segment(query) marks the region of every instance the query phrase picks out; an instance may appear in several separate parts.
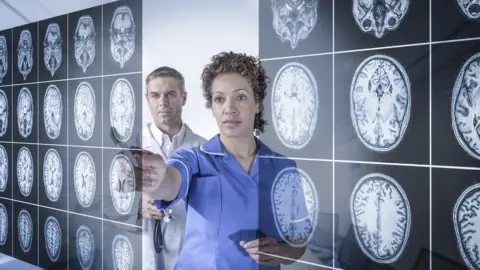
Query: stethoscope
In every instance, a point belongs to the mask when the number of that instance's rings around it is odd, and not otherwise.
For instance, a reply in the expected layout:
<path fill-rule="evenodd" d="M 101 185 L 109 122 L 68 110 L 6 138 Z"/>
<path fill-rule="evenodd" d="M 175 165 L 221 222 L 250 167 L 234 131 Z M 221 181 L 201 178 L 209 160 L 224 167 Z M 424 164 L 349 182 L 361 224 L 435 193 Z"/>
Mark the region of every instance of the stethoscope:
<path fill-rule="evenodd" d="M 168 209 L 164 211 L 164 216 L 162 219 L 158 220 L 155 221 L 154 230 L 154 246 L 157 254 L 161 253 L 163 249 L 163 237 L 161 229 L 161 225 L 162 221 L 166 223 L 168 223 L 172 222 L 173 218 L 172 213 L 172 209 Z"/>

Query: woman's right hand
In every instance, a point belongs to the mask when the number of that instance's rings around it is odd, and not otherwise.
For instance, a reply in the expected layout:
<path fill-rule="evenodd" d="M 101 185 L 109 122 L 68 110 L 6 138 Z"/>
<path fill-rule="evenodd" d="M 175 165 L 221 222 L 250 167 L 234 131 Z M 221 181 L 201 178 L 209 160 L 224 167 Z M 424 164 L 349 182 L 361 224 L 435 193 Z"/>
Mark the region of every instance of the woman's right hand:
<path fill-rule="evenodd" d="M 157 193 L 166 175 L 166 166 L 164 161 L 162 157 L 147 150 L 141 150 L 141 158 L 137 152 L 135 157 L 141 168 L 141 171 L 137 175 L 137 181 L 139 188 L 140 186 L 141 191 L 151 196 L 152 198 L 156 198 L 155 194 Z"/>

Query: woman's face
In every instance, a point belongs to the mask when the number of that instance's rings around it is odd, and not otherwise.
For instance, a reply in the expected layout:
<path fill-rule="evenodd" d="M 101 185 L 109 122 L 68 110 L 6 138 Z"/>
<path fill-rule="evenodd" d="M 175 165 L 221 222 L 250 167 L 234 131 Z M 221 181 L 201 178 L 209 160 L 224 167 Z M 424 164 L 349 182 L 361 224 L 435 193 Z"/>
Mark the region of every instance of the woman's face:
<path fill-rule="evenodd" d="M 259 112 L 259 105 L 255 100 L 253 89 L 252 89 L 247 80 L 238 74 L 229 73 L 217 76 L 212 83 L 211 92 L 212 90 L 212 113 L 215 118 L 221 134 L 226 137 L 232 138 L 235 137 L 245 137 L 252 136 L 254 126 L 255 114 Z"/>

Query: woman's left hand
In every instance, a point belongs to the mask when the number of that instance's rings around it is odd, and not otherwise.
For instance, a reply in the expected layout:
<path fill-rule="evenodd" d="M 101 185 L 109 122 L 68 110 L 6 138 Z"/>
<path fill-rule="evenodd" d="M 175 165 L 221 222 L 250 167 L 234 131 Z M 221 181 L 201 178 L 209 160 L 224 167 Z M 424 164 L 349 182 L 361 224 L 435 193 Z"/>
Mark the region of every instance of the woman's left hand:
<path fill-rule="evenodd" d="M 265 238 L 259 238 L 248 242 L 244 241 L 240 241 L 240 245 L 245 248 L 245 249 L 253 260 L 262 265 L 275 266 L 280 266 L 282 259 L 275 256 L 271 256 L 264 253 L 267 253 L 275 255 L 280 256 L 281 252 L 281 244 L 277 242 L 277 240 L 273 237 L 267 237 Z"/>

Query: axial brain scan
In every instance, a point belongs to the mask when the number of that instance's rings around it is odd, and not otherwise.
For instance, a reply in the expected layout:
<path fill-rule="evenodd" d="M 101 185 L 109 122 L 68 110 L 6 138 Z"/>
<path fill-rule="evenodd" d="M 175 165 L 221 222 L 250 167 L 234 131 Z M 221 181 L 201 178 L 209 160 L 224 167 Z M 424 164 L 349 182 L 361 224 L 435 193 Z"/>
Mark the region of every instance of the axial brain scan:
<path fill-rule="evenodd" d="M 94 259 L 95 244 L 93 235 L 89 227 L 82 225 L 77 229 L 76 240 L 77 256 L 80 264 L 83 270 L 90 270 L 92 266 Z"/>
<path fill-rule="evenodd" d="M 25 87 L 23 87 L 20 92 L 18 97 L 17 104 L 17 120 L 19 132 L 23 138 L 27 138 L 31 134 L 33 126 L 34 109 L 33 98 L 29 89 Z"/>
<path fill-rule="evenodd" d="M 8 126 L 9 110 L 8 100 L 5 92 L 1 89 L 0 90 L 0 137 L 4 136 L 6 134 Z"/>
<path fill-rule="evenodd" d="M 62 39 L 59 25 L 56 23 L 52 23 L 48 25 L 44 39 L 43 45 L 44 47 L 44 61 L 45 67 L 50 71 L 52 78 L 56 70 L 60 67 L 62 60 L 62 47 L 63 41 Z"/>
<path fill-rule="evenodd" d="M 274 128 L 280 141 L 287 147 L 293 149 L 302 149 L 308 144 L 312 137 L 317 123 L 319 100 L 316 80 L 311 71 L 305 66 L 299 63 L 292 62 L 283 66 L 277 73 L 273 83 L 272 92 L 272 119 Z"/>
<path fill-rule="evenodd" d="M 289 42 L 292 49 L 295 49 L 301 40 L 306 40 L 314 28 L 317 22 L 317 16 L 318 0 L 271 0 L 271 7 L 273 15 L 273 28 L 278 38 L 283 42 Z"/>
<path fill-rule="evenodd" d="M 0 144 L 0 192 L 4 192 L 6 190 L 8 182 L 8 178 L 9 174 L 8 169 L 8 165 L 9 161 L 7 152 L 4 146 Z"/>
<path fill-rule="evenodd" d="M 9 66 L 9 57 L 6 37 L 2 35 L 0 35 L 0 83 L 2 83 L 3 79 L 5 76 L 8 70 Z"/>
<path fill-rule="evenodd" d="M 458 198 L 453 210 L 453 221 L 457 245 L 463 259 L 471 270 L 476 270 L 480 269 L 480 258 L 479 254 L 480 238 L 480 228 L 479 230 L 480 222 L 480 184 L 474 184 L 466 189 Z"/>
<path fill-rule="evenodd" d="M 478 0 L 457 0 L 457 3 L 464 15 L 465 15 L 470 19 L 476 19 L 480 18 L 480 1 Z"/>
<path fill-rule="evenodd" d="M 79 18 L 75 32 L 74 41 L 75 54 L 75 58 L 77 63 L 82 69 L 85 74 L 87 69 L 93 62 L 95 58 L 96 48 L 95 49 L 96 37 L 96 33 L 93 20 L 91 16 L 86 15 Z"/>
<path fill-rule="evenodd" d="M 115 137 L 118 141 L 124 142 L 128 140 L 133 132 L 133 128 L 135 119 L 135 101 L 134 92 L 132 87 L 128 80 L 121 78 L 114 83 L 111 91 L 110 104 L 110 117 L 111 125 L 113 129 L 113 133 Z"/>
<path fill-rule="evenodd" d="M 377 263 L 392 263 L 398 260 L 404 250 L 409 237 L 411 226 L 411 215 L 410 204 L 404 191 L 400 185 L 392 178 L 386 175 L 378 173 L 365 175 L 356 185 L 352 193 L 350 201 L 350 207 L 352 222 L 356 239 L 364 254 Z"/>
<path fill-rule="evenodd" d="M 302 170 L 295 167 L 287 167 L 278 173 L 273 183 L 271 198 L 277 228 L 287 243 L 293 246 L 305 246 L 313 235 L 313 229 L 316 225 L 317 216 L 317 212 L 319 208 L 319 202 L 315 185 L 309 175 Z M 305 204 L 310 222 L 304 222 L 304 216 L 299 212 L 300 204 Z"/>
<path fill-rule="evenodd" d="M 122 235 L 117 235 L 112 242 L 112 256 L 114 268 L 116 270 L 132 270 L 133 268 L 134 255 L 132 246 L 128 238 Z"/>
<path fill-rule="evenodd" d="M 411 110 L 411 88 L 409 79 L 407 74 L 403 67 L 393 58 L 383 55 L 374 55 L 363 61 L 358 67 L 353 77 L 350 92 L 350 109 L 352 122 L 358 137 L 366 147 L 372 150 L 382 152 L 389 151 L 395 148 L 400 143 L 407 128 L 409 122 Z"/>
<path fill-rule="evenodd" d="M 77 133 L 80 138 L 85 141 L 89 140 L 92 136 L 94 131 L 95 124 L 96 110 L 96 103 L 94 91 L 92 87 L 89 83 L 85 82 L 81 82 L 77 88 L 75 95 L 74 104 L 74 111 L 75 125 Z"/>
<path fill-rule="evenodd" d="M 135 29 L 136 27 L 131 9 L 126 6 L 121 6 L 116 9 L 112 18 L 110 29 L 110 47 L 112 56 L 115 61 L 119 63 L 121 68 L 123 68 L 126 62 L 130 59 L 134 52 L 135 48 Z"/>
<path fill-rule="evenodd" d="M 460 70 L 454 85 L 451 103 L 451 115 L 452 125 L 456 139 L 463 149 L 471 156 L 477 159 L 480 159 L 480 79 L 480 53 L 476 54 L 466 61 Z"/>
<path fill-rule="evenodd" d="M 5 244 L 8 237 L 9 231 L 9 227 L 8 220 L 9 222 L 8 213 L 5 207 L 1 202 L 0 205 L 0 246 L 6 245 Z"/>
<path fill-rule="evenodd" d="M 81 206 L 86 208 L 91 206 L 94 198 L 96 187 L 96 174 L 95 165 L 91 155 L 86 152 L 81 151 L 77 156 L 74 166 L 74 183 L 75 191 L 77 199 Z"/>
<path fill-rule="evenodd" d="M 46 221 L 44 227 L 45 246 L 48 255 L 51 261 L 53 262 L 57 261 L 61 252 L 62 237 L 62 233 L 61 228 L 58 221 L 55 217 L 49 216 Z"/>
<path fill-rule="evenodd" d="M 410 0 L 385 0 L 381 1 L 371 0 L 353 0 L 353 16 L 358 26 L 363 32 L 373 34 L 375 37 L 380 38 L 384 37 L 388 32 L 396 30 L 399 26 L 406 15 L 410 4 Z"/>
<path fill-rule="evenodd" d="M 47 89 L 45 94 L 43 111 L 44 113 L 44 123 L 47 136 L 51 139 L 56 139 L 60 135 L 62 120 L 63 109 L 62 98 L 61 94 L 58 88 L 54 85 L 50 85 Z"/>
<path fill-rule="evenodd" d="M 33 224 L 32 219 L 28 211 L 22 209 L 19 214 L 18 216 L 17 223 L 18 234 L 20 246 L 22 250 L 26 253 L 30 251 L 32 243 L 33 237 Z"/>
<path fill-rule="evenodd" d="M 53 149 L 49 149 L 46 154 L 44 160 L 43 172 L 43 176 L 45 191 L 47 196 L 50 201 L 55 202 L 59 199 L 61 193 L 63 181 L 63 168 L 61 158 L 57 151 Z"/>
<path fill-rule="evenodd" d="M 26 80 L 27 76 L 31 72 L 33 65 L 33 51 L 34 51 L 33 47 L 32 38 L 31 34 L 29 30 L 23 30 L 20 35 L 17 50 L 17 65 L 19 72 L 23 75 L 23 79 Z"/>
<path fill-rule="evenodd" d="M 33 172 L 34 168 L 33 159 L 30 151 L 27 147 L 22 147 L 19 151 L 17 159 L 17 180 L 19 189 L 22 195 L 26 197 L 30 195 L 32 189 L 33 183 Z"/>
<path fill-rule="evenodd" d="M 129 213 L 132 207 L 135 195 L 135 178 L 132 164 L 128 158 L 122 154 L 118 154 L 114 159 L 111 164 L 110 172 L 109 176 L 111 196 L 115 208 L 120 214 L 125 215 Z"/>

